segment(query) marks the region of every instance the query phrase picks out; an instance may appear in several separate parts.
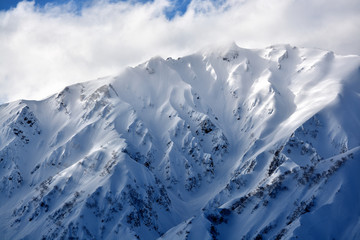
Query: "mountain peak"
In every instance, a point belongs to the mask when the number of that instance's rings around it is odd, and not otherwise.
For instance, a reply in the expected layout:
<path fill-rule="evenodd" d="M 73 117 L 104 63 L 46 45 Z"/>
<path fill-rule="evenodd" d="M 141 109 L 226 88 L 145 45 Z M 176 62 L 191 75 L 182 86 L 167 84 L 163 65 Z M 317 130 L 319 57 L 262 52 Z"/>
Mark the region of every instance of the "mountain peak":
<path fill-rule="evenodd" d="M 120 75 L 73 85 L 42 101 L 23 101 L 0 105 L 0 199 L 4 204 L 0 208 L 0 228 L 5 239 L 35 238 L 54 239 L 68 238 L 97 239 L 123 238 L 130 239 L 226 239 L 253 238 L 282 239 L 295 238 L 308 239 L 313 237 L 314 222 L 321 223 L 316 225 L 316 237 L 357 239 L 359 202 L 360 188 L 358 179 L 360 148 L 360 113 L 356 105 L 359 99 L 359 76 L 360 57 L 335 55 L 331 52 L 281 45 L 255 50 L 240 48 L 234 43 L 221 49 L 217 48 L 186 56 L 175 60 L 156 57 L 136 67 L 126 69 Z"/>

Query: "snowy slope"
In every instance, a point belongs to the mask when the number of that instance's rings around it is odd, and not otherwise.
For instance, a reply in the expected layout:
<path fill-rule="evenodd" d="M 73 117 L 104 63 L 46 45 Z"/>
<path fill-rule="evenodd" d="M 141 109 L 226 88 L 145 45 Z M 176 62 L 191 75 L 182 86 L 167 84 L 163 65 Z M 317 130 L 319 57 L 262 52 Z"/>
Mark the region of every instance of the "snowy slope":
<path fill-rule="evenodd" d="M 233 46 L 201 52 L 175 60 L 171 59 L 154 58 L 134 68 L 125 69 L 119 76 L 106 78 L 67 87 L 61 92 L 42 101 L 21 100 L 0 106 L 0 229 L 3 239 L 263 239 L 353 239 L 360 238 L 360 183 L 358 175 L 360 168 L 360 56 L 338 56 L 331 52 L 281 45 L 259 50 L 249 50 Z"/>

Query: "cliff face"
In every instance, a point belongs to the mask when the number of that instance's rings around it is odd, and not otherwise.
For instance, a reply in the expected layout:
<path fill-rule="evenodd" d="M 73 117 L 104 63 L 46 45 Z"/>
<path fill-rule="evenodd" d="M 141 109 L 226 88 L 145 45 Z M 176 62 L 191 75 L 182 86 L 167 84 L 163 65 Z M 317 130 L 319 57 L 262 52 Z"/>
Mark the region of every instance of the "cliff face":
<path fill-rule="evenodd" d="M 175 60 L 155 58 L 134 68 L 125 69 L 119 76 L 106 78 L 67 87 L 61 92 L 42 101 L 17 101 L 0 106 L 0 229 L 5 239 L 71 239 L 158 239 L 276 239 L 297 237 L 301 239 L 336 238 L 359 239 L 360 190 L 358 173 L 360 169 L 360 56 L 339 56 L 329 52 L 287 46 L 275 46 L 260 50 L 242 49 L 234 45 L 224 49 L 199 53 Z"/>

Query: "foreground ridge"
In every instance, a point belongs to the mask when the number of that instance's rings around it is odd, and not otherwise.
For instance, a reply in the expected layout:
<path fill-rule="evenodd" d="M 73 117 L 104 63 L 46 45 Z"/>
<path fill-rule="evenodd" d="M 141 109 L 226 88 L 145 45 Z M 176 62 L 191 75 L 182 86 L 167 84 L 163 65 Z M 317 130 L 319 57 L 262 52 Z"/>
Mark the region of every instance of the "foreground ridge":
<path fill-rule="evenodd" d="M 134 68 L 125 69 L 119 76 L 100 79 L 67 87 L 61 92 L 41 101 L 23 100 L 0 105 L 0 180 L 0 229 L 5 239 L 254 239 L 331 239 L 360 239 L 359 213 L 360 185 L 358 174 L 360 167 L 360 108 L 360 56 L 338 56 L 332 52 L 281 45 L 256 50 L 244 49 L 232 45 L 222 49 L 205 51 L 177 59 L 154 58 Z"/>

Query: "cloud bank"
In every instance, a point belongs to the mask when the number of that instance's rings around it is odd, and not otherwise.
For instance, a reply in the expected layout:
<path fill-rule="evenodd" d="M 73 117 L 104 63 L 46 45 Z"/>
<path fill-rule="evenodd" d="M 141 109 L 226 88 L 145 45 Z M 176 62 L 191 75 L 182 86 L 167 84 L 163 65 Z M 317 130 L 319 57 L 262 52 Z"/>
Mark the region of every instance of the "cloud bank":
<path fill-rule="evenodd" d="M 360 54 L 360 5 L 357 0 L 250 0 L 226 0 L 219 3 L 203 0 L 193 0 L 185 13 L 170 20 L 166 18 L 165 11 L 174 7 L 169 0 L 157 0 L 143 4 L 134 2 L 111 2 L 104 0 L 85 6 L 79 11 L 73 3 L 62 5 L 46 5 L 40 8 L 35 6 L 34 2 L 20 2 L 15 9 L 0 12 L 0 103 L 21 98 L 32 99 L 41 99 L 70 84 L 116 74 L 125 67 L 135 65 L 153 56 L 176 57 L 188 54 L 208 46 L 226 44 L 235 41 L 240 47 L 259 48 L 280 43 L 288 43 L 292 45 L 332 50 L 339 54 Z"/>

